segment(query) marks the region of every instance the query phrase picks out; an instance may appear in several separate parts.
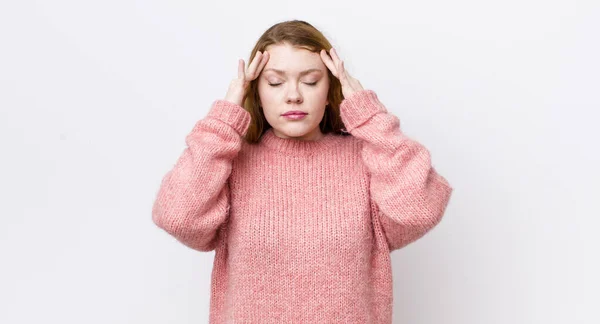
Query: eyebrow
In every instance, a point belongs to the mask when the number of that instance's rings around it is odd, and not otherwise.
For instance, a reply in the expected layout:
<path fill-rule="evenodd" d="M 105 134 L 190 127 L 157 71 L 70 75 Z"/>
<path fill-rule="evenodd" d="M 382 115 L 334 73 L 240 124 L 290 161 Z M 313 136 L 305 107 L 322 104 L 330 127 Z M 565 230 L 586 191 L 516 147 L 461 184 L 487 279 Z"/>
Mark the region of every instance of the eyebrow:
<path fill-rule="evenodd" d="M 315 68 L 311 68 L 304 71 L 300 72 L 300 75 L 303 75 L 308 74 L 314 72 L 323 72 L 319 69 Z M 279 70 L 277 69 L 269 68 L 267 69 L 262 70 L 265 71 L 272 71 L 276 73 L 281 75 L 285 75 L 286 74 L 285 71 Z"/>

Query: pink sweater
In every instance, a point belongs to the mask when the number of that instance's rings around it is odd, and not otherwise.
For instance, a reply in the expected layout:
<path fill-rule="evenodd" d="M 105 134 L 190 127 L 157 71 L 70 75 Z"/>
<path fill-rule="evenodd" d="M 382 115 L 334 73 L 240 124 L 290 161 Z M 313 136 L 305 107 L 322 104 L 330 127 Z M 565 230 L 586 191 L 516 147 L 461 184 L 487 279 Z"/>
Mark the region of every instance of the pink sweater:
<path fill-rule="evenodd" d="M 187 146 L 172 169 L 164 176 L 152 210 L 153 222 L 188 247 L 200 251 L 215 251 L 210 297 L 210 323 L 392 323 L 392 274 L 390 253 L 418 239 L 440 222 L 454 188 L 432 167 L 430 153 L 425 147 L 401 133 L 399 119 L 387 111 L 373 90 L 362 90 L 345 99 L 340 106 L 341 116 L 350 135 L 328 134 L 317 142 L 278 138 L 271 130 L 265 133 L 258 144 L 249 144 L 242 139 L 249 125 L 251 115 L 240 106 L 223 100 L 215 100 L 205 119 L 198 121 L 186 139 Z"/>

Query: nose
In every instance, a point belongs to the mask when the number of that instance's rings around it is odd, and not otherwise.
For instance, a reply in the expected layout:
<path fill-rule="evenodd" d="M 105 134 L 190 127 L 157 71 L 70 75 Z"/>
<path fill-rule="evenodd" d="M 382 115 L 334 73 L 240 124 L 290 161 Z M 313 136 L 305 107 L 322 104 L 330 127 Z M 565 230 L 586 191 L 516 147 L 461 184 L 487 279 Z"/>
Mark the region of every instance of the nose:
<path fill-rule="evenodd" d="M 302 103 L 302 97 L 299 92 L 297 88 L 298 87 L 291 87 L 287 95 L 287 103 L 294 103 L 298 104 Z"/>

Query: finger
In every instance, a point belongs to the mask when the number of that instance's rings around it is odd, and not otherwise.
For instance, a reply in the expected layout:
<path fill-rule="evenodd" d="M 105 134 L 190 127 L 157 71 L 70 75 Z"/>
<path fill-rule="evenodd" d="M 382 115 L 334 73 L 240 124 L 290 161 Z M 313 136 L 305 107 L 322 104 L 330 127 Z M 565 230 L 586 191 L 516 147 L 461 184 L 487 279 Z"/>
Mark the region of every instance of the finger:
<path fill-rule="evenodd" d="M 258 67 L 257 68 L 255 75 L 254 74 L 253 79 L 259 76 L 262 70 L 267 63 L 269 58 L 269 53 L 264 51 L 263 56 Z"/>
<path fill-rule="evenodd" d="M 244 69 L 245 63 L 243 59 L 239 59 L 238 62 L 238 79 L 242 79 L 243 81 L 244 75 Z"/>
<path fill-rule="evenodd" d="M 328 53 L 326 50 L 322 50 L 321 55 L 322 58 L 326 65 L 334 70 L 336 70 L 335 68 L 335 64 L 332 59 L 332 58 Z"/>
<path fill-rule="evenodd" d="M 333 47 L 330 52 L 331 52 L 331 55 L 334 61 L 334 62 L 338 62 L 342 61 L 339 56 L 337 52 Z"/>
<path fill-rule="evenodd" d="M 337 68 L 338 68 L 338 72 L 341 68 L 341 66 L 343 62 L 339 56 L 337 52 L 334 48 L 331 49 L 332 55 L 331 53 L 332 58 L 335 63 Z M 341 72 L 340 73 L 341 75 Z"/>
<path fill-rule="evenodd" d="M 339 78 L 348 79 L 349 79 L 349 75 L 345 68 L 343 60 L 341 60 L 337 52 L 334 48 L 332 48 L 332 52 L 333 52 L 332 56 L 334 59 L 336 61 L 339 74 Z"/>
<path fill-rule="evenodd" d="M 339 75 L 340 83 L 343 85 L 347 85 L 349 81 L 349 79 L 346 71 L 344 66 L 344 62 L 342 61 L 340 62 L 339 63 Z"/>
<path fill-rule="evenodd" d="M 357 79 L 353 78 L 350 74 L 345 68 L 345 64 L 343 60 L 342 63 L 341 62 L 343 72 L 342 72 L 344 77 L 348 82 L 354 84 L 358 84 L 360 87 L 360 84 Z"/>
<path fill-rule="evenodd" d="M 256 68 L 259 62 L 261 61 L 262 57 L 262 53 L 259 51 L 258 51 L 249 66 L 246 74 L 247 74 L 248 79 L 252 78 L 256 70 Z"/>
<path fill-rule="evenodd" d="M 345 70 L 344 61 L 341 61 L 339 65 L 339 74 L 344 77 L 345 77 L 349 76 L 347 75 L 347 71 Z"/>
<path fill-rule="evenodd" d="M 320 54 L 322 60 L 329 70 L 331 70 L 332 74 L 337 77 L 337 70 L 334 63 L 327 53 L 327 51 L 323 49 Z"/>

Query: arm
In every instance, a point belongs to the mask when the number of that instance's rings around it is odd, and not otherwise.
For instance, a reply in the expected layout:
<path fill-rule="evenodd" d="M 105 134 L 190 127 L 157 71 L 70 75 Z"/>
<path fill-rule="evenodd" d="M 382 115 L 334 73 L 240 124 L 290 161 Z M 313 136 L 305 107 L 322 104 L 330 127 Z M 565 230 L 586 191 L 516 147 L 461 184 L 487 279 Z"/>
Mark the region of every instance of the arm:
<path fill-rule="evenodd" d="M 209 251 L 215 248 L 218 237 L 217 233 L 220 227 L 227 219 L 229 208 L 229 193 L 228 180 L 232 167 L 232 162 L 241 148 L 242 141 L 251 119 L 250 115 L 243 107 L 225 100 L 216 100 L 205 118 L 197 122 L 192 130 L 186 137 L 187 146 L 173 167 L 163 178 L 152 209 L 152 218 L 154 223 L 190 248 L 201 251 Z"/>
<path fill-rule="evenodd" d="M 418 239 L 440 222 L 453 190 L 445 178 L 438 174 L 432 165 L 430 152 L 421 144 L 403 134 L 400 128 L 400 122 L 397 117 L 389 113 L 372 90 L 360 90 L 352 94 L 341 103 L 340 110 L 342 119 L 348 132 L 362 141 L 361 156 L 370 174 L 370 194 L 387 240 L 390 252 L 401 248 Z"/>

